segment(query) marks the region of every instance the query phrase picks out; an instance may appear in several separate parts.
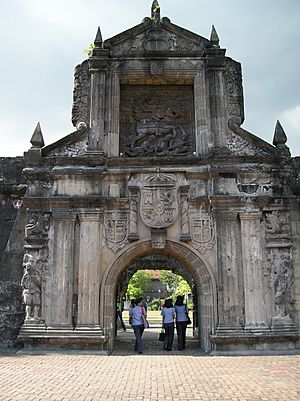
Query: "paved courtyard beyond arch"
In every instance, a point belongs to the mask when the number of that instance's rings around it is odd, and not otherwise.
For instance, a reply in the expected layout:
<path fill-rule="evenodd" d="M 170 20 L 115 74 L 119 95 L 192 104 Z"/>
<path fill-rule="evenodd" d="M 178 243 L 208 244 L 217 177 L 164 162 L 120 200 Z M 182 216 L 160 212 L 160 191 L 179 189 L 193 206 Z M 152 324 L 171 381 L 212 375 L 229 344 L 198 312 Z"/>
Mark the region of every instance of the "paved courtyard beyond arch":
<path fill-rule="evenodd" d="M 266 356 L 203 356 L 197 350 L 193 353 L 170 356 L 162 353 L 140 355 L 136 354 L 106 356 L 94 353 L 80 354 L 69 351 L 64 353 L 54 353 L 48 352 L 37 354 L 18 354 L 6 351 L 5 355 L 0 353 L 0 401 L 97 401 L 101 400 L 112 401 L 179 401 L 183 400 L 222 401 L 300 401 L 300 355 Z"/>

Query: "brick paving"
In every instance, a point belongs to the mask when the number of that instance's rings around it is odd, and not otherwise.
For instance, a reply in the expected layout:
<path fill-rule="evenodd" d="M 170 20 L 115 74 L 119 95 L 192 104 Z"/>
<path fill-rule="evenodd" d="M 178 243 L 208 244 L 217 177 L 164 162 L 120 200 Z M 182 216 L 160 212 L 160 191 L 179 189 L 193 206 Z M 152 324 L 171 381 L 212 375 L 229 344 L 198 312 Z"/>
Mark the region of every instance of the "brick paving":
<path fill-rule="evenodd" d="M 132 343 L 128 337 L 124 336 L 113 354 L 109 356 L 92 353 L 85 353 L 66 352 L 62 353 L 46 352 L 37 354 L 15 353 L 0 353 L 0 401 L 95 401 L 99 400 L 114 401 L 179 401 L 183 400 L 222 401 L 300 401 L 300 355 L 266 356 L 209 356 L 201 354 L 191 343 L 186 351 L 176 351 L 168 352 L 146 345 L 144 354 L 140 355 L 131 351 Z"/>

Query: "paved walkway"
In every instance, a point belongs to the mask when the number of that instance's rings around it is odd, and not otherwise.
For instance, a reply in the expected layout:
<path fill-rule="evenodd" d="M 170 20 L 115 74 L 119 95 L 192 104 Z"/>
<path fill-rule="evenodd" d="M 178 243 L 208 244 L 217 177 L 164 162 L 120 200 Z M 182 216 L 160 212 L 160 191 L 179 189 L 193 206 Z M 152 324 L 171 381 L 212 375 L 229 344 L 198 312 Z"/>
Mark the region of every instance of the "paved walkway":
<path fill-rule="evenodd" d="M 0 401 L 95 401 L 99 400 L 114 401 L 179 401 L 183 400 L 222 401 L 300 401 L 300 355 L 278 356 L 207 356 L 200 353 L 193 343 L 189 343 L 186 351 L 165 352 L 158 347 L 153 349 L 145 336 L 145 352 L 141 355 L 132 352 L 131 332 L 119 334 L 119 342 L 113 355 L 108 356 L 96 354 L 73 353 L 75 352 L 30 354 L 22 353 L 0 353 Z"/>

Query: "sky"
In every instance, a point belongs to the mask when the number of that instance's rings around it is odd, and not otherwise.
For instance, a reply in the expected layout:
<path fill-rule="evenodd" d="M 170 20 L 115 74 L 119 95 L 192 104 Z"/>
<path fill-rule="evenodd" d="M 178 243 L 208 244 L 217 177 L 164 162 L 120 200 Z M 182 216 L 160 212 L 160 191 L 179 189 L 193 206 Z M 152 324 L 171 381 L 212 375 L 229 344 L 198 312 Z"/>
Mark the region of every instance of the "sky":
<path fill-rule="evenodd" d="M 72 97 L 74 68 L 87 57 L 84 51 L 95 38 L 99 25 L 104 40 L 113 36 L 142 22 L 143 18 L 150 15 L 152 0 L 0 0 L 0 157 L 20 156 L 31 147 L 30 140 L 36 125 L 40 122 L 46 146 L 74 131 L 71 120 Z M 276 120 L 280 120 L 288 138 L 288 145 L 293 156 L 300 156 L 300 0 L 159 0 L 162 17 L 167 16 L 173 23 L 209 39 L 212 25 L 216 27 L 220 40 L 220 47 L 227 49 L 226 55 L 242 63 L 245 109 L 244 128 L 272 144 Z"/>

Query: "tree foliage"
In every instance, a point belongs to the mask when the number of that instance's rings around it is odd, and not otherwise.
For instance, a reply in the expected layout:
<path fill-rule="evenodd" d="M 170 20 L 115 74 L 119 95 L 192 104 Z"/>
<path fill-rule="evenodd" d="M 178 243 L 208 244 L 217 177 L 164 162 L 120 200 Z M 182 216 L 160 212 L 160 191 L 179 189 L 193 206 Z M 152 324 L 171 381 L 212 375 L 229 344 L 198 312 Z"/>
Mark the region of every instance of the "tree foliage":
<path fill-rule="evenodd" d="M 161 271 L 160 278 L 161 282 L 167 287 L 167 290 L 174 302 L 178 295 L 183 295 L 191 293 L 191 289 L 189 285 L 186 280 L 185 280 L 180 276 L 175 274 L 170 271 Z"/>
<path fill-rule="evenodd" d="M 127 290 L 127 294 L 129 299 L 136 299 L 143 296 L 145 292 L 149 290 L 151 287 L 151 279 L 150 274 L 142 270 L 138 270 L 131 278 L 129 282 Z"/>

